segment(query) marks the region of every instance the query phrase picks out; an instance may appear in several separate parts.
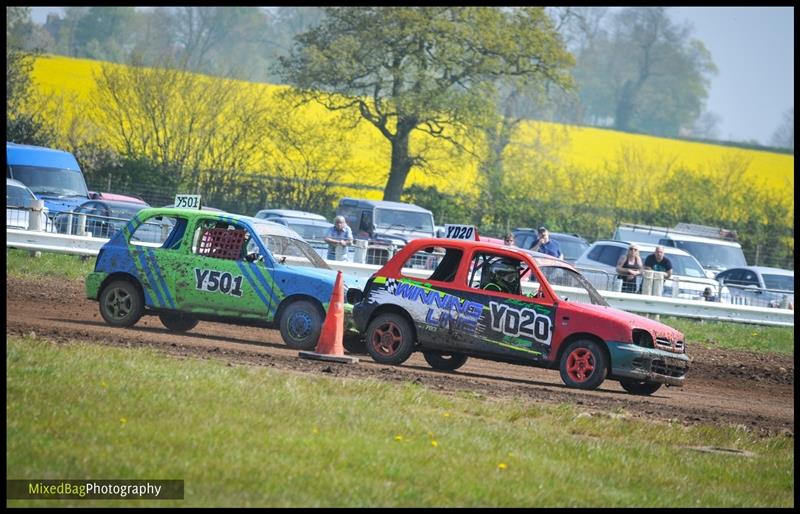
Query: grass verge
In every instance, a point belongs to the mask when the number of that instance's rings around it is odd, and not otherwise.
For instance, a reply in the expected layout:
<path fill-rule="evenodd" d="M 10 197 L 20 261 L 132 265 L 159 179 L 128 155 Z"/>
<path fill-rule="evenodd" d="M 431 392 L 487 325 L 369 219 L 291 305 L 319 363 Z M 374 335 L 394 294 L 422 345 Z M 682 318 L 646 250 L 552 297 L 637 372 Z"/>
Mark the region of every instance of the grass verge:
<path fill-rule="evenodd" d="M 627 418 L 623 410 L 612 416 L 590 415 L 570 405 L 546 406 L 523 401 L 489 400 L 474 396 L 446 396 L 413 384 L 398 386 L 377 381 L 311 377 L 259 367 L 227 366 L 220 361 L 179 360 L 148 349 L 129 350 L 81 343 L 58 345 L 47 341 L 13 336 L 7 339 L 7 479 L 184 479 L 185 500 L 93 500 L 90 506 L 449 507 L 495 506 L 694 507 L 786 507 L 794 505 L 794 446 L 792 437 L 759 438 L 742 427 L 684 426 L 677 423 L 653 423 Z M 7 506 L 86 506 L 85 500 L 7 500 Z M 696 449 L 727 448 L 735 451 L 700 451 Z"/>
<path fill-rule="evenodd" d="M 691 355 L 691 345 L 698 344 L 707 348 L 718 348 L 722 349 L 777 353 L 788 355 L 794 355 L 794 327 L 779 327 L 715 321 L 700 321 L 687 318 L 661 317 L 662 322 L 684 333 L 687 344 L 687 350 Z"/>

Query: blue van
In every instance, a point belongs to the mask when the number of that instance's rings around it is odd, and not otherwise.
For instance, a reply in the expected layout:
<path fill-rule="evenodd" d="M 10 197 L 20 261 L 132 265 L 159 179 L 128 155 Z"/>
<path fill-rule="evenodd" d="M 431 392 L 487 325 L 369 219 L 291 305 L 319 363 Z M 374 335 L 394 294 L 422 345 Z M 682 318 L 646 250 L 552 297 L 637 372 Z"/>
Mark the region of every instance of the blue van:
<path fill-rule="evenodd" d="M 54 149 L 7 142 L 7 178 L 18 180 L 27 186 L 38 198 L 42 199 L 51 217 L 60 212 L 71 211 L 90 198 L 84 176 L 74 156 L 70 152 Z"/>

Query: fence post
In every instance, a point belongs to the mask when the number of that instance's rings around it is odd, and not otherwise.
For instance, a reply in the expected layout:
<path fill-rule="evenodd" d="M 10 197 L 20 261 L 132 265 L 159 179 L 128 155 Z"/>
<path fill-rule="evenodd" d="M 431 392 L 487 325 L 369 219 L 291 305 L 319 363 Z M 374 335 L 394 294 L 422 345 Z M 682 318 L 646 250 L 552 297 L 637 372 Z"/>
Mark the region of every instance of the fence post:
<path fill-rule="evenodd" d="M 78 224 L 77 228 L 76 235 L 83 236 L 87 236 L 86 229 L 86 219 L 87 217 L 85 213 L 78 214 Z"/>
<path fill-rule="evenodd" d="M 654 296 L 662 296 L 663 292 L 664 280 L 665 274 L 664 272 L 654 271 L 653 274 L 652 292 L 650 293 Z"/>
<path fill-rule="evenodd" d="M 354 254 L 353 258 L 354 262 L 362 264 L 366 262 L 366 256 L 367 252 L 368 240 L 362 239 L 357 239 L 354 244 L 355 248 Z"/>
<path fill-rule="evenodd" d="M 642 295 L 652 295 L 653 277 L 653 270 L 643 270 L 642 289 Z"/>
<path fill-rule="evenodd" d="M 335 248 L 335 252 L 334 259 L 338 261 L 340 261 L 344 260 L 344 256 L 347 250 L 346 246 L 338 245 Z"/>
<path fill-rule="evenodd" d="M 672 278 L 672 297 L 674 298 L 678 297 L 679 292 L 680 288 L 680 282 L 679 278 L 673 275 Z"/>
<path fill-rule="evenodd" d="M 47 228 L 41 226 L 41 221 L 42 213 L 44 206 L 44 200 L 33 200 L 31 203 L 31 210 L 29 215 L 28 224 L 28 230 L 38 231 L 42 231 Z"/>

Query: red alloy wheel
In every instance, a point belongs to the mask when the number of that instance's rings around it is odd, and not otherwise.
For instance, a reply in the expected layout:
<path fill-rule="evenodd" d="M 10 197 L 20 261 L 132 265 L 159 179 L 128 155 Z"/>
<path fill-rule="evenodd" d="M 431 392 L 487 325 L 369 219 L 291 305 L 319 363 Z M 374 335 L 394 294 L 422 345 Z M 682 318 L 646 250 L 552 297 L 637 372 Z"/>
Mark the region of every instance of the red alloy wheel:
<path fill-rule="evenodd" d="M 371 343 L 377 352 L 386 356 L 390 356 L 396 353 L 402 341 L 402 333 L 400 328 L 394 321 L 386 321 L 375 329 L 372 334 Z"/>
<path fill-rule="evenodd" d="M 593 353 L 589 350 L 585 348 L 577 348 L 568 355 L 566 367 L 567 373 L 571 379 L 577 383 L 583 382 L 590 378 L 595 369 L 595 359 Z"/>

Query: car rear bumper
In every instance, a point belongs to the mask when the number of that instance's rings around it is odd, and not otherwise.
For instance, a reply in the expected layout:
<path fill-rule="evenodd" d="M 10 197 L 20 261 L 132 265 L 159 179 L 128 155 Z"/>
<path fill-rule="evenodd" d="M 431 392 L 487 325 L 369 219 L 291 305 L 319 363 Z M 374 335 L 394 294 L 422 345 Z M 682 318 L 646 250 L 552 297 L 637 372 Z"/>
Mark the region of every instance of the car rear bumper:
<path fill-rule="evenodd" d="M 609 342 L 608 347 L 611 359 L 611 374 L 617 378 L 625 378 L 665 384 L 679 387 L 683 385 L 690 361 L 686 354 L 678 354 L 656 349 L 643 348 L 629 343 L 623 343 Z"/>

